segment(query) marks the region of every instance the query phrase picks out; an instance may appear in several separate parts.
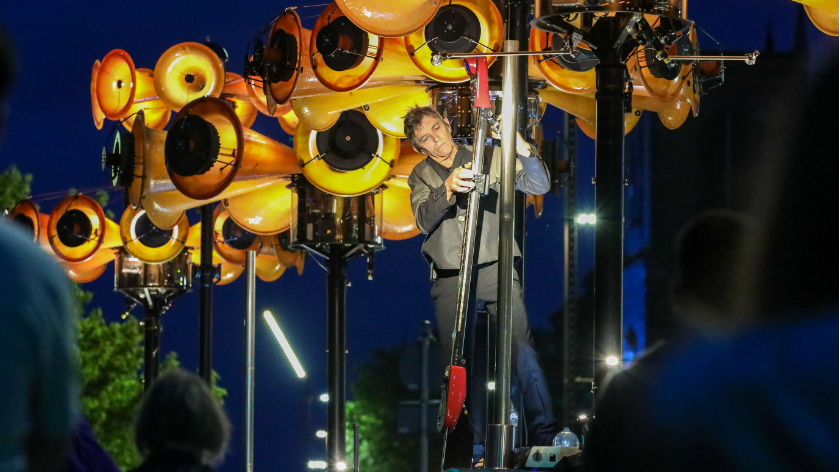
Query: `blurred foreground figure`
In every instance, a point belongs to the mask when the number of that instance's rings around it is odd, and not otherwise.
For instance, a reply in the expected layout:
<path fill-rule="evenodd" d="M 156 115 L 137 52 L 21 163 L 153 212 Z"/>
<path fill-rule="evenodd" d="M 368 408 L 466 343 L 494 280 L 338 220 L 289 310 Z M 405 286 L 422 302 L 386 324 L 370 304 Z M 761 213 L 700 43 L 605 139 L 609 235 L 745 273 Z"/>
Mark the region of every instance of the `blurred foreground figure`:
<path fill-rule="evenodd" d="M 157 381 L 147 395 L 137 421 L 135 443 L 145 462 L 132 472 L 208 472 L 213 470 L 211 464 L 221 463 L 230 435 L 230 424 L 228 418 L 212 397 L 209 388 L 197 375 L 178 369 L 167 374 Z"/>
<path fill-rule="evenodd" d="M 839 64 L 828 68 L 807 97 L 797 97 L 800 110 L 787 106 L 785 119 L 776 114 L 775 128 L 765 133 L 766 151 L 754 173 L 752 214 L 758 219 L 762 235 L 748 250 L 742 262 L 749 271 L 737 293 L 744 313 L 756 313 L 762 325 L 724 337 L 701 338 L 684 344 L 652 377 L 646 397 L 626 399 L 622 405 L 628 421 L 610 426 L 610 439 L 595 447 L 596 435 L 586 453 L 593 470 L 604 470 L 597 465 L 607 464 L 613 470 L 741 471 L 836 470 L 839 466 L 839 409 L 835 408 L 839 386 L 839 234 L 839 202 L 835 190 L 839 172 L 835 136 L 839 90 L 835 85 Z"/>
<path fill-rule="evenodd" d="M 65 449 L 76 427 L 79 416 L 79 375 L 75 350 L 75 314 L 71 286 L 56 263 L 21 230 L 0 219 L 0 326 L 0 439 L 0 472 L 54 472 L 61 469 Z M 0 30 L 0 127 L 5 113 L 5 97 L 13 78 L 14 62 L 10 45 L 4 33 Z"/>

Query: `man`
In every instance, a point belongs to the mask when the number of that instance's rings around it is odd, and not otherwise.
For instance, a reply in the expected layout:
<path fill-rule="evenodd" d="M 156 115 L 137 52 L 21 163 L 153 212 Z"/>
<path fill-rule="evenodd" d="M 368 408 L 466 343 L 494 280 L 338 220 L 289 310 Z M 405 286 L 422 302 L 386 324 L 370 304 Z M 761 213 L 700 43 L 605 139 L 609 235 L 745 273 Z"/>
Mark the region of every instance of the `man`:
<path fill-rule="evenodd" d="M 451 353 L 453 328 L 455 320 L 458 279 L 468 191 L 473 189 L 475 171 L 467 166 L 473 159 L 472 148 L 456 144 L 452 138 L 450 124 L 431 107 L 418 107 L 410 110 L 404 119 L 406 135 L 416 151 L 429 156 L 416 165 L 408 179 L 412 206 L 418 228 L 427 235 L 422 247 L 423 254 L 432 266 L 434 283 L 432 293 L 444 359 Z M 538 445 L 550 444 L 558 429 L 552 414 L 551 402 L 542 370 L 538 364 L 529 331 L 520 283 L 516 275 L 513 290 L 513 366 L 520 381 L 526 412 L 531 419 L 530 428 L 531 443 Z M 497 313 L 499 207 L 501 152 L 498 147 L 489 147 L 488 171 L 489 193 L 481 199 L 476 247 L 477 259 L 472 282 L 473 292 L 479 302 L 484 302 L 491 320 L 495 321 Z M 551 187 L 546 168 L 532 146 L 527 143 L 519 132 L 516 144 L 517 162 L 516 189 L 531 194 L 545 194 Z M 446 455 L 448 465 L 461 467 L 472 465 L 463 452 L 464 446 L 453 446 Z M 461 421 L 448 442 L 473 441 L 472 434 Z M 483 431 L 475 431 L 475 440 L 479 441 Z M 515 257 L 521 257 L 520 249 L 515 247 Z"/>
<path fill-rule="evenodd" d="M 0 314 L 0 459 L 0 472 L 53 472 L 60 469 L 66 447 L 77 425 L 79 410 L 78 372 L 75 349 L 75 312 L 71 288 L 59 267 L 44 251 L 32 243 L 32 238 L 0 218 L 0 299 L 4 300 Z M 0 30 L 0 125 L 3 117 L 5 94 L 11 83 L 14 61 L 9 42 Z"/>

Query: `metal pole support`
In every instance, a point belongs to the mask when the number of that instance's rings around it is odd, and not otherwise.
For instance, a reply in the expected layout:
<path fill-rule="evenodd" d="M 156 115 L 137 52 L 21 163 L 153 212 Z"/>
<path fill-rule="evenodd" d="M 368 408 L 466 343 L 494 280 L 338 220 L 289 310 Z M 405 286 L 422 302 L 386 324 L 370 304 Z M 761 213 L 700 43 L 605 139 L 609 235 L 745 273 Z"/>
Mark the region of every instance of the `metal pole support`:
<path fill-rule="evenodd" d="M 254 363 L 255 353 L 256 294 L 256 251 L 251 250 L 246 252 L 246 263 L 245 267 L 247 276 L 246 311 L 246 340 L 245 405 L 245 472 L 253 472 L 254 430 L 254 381 L 255 367 Z"/>
<path fill-rule="evenodd" d="M 212 366 L 212 302 L 213 268 L 212 260 L 213 248 L 213 208 L 211 204 L 207 204 L 200 207 L 201 221 L 201 243 L 200 276 L 199 323 L 199 375 L 207 384 L 211 386 Z"/>
<path fill-rule="evenodd" d="M 328 331 L 327 335 L 328 363 L 328 393 L 329 397 L 328 410 L 327 452 L 329 472 L 339 472 L 346 469 L 346 456 L 345 393 L 346 321 L 346 307 L 345 309 L 347 279 L 345 272 L 344 248 L 338 244 L 330 246 L 328 265 L 327 287 L 328 293 Z"/>

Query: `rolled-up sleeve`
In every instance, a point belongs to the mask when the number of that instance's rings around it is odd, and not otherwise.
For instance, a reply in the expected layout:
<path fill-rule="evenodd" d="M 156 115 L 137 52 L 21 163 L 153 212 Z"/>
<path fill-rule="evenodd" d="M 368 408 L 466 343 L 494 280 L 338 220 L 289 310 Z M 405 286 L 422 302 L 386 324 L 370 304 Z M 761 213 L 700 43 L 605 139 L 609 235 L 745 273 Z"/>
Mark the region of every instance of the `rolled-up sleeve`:
<path fill-rule="evenodd" d="M 446 212 L 456 201 L 454 194 L 450 199 L 446 199 L 446 188 L 444 183 L 435 188 L 429 186 L 419 177 L 413 172 L 408 179 L 408 183 L 411 189 L 411 204 L 417 226 L 423 233 L 427 233 L 433 230 L 438 224 Z"/>
<path fill-rule="evenodd" d="M 518 159 L 521 164 L 521 168 L 516 175 L 516 189 L 527 194 L 540 195 L 544 194 L 550 191 L 551 184 L 549 174 L 547 167 L 538 154 L 535 147 L 531 143 L 530 148 L 530 156 L 517 155 Z"/>

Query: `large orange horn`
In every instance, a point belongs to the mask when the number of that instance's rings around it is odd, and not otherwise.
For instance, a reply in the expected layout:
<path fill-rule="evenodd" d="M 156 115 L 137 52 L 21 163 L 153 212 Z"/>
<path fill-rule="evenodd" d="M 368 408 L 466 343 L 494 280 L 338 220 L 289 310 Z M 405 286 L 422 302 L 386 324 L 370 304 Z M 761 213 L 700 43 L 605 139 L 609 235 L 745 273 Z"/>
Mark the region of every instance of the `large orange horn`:
<path fill-rule="evenodd" d="M 432 54 L 441 52 L 456 53 L 500 51 L 504 33 L 503 21 L 500 12 L 493 2 L 478 2 L 478 0 L 452 0 L 439 8 L 432 20 L 423 28 L 405 37 L 406 48 L 416 66 L 429 77 L 442 82 L 453 83 L 467 81 L 469 77 L 462 59 L 451 59 L 443 61 L 438 67 L 431 63 Z M 495 57 L 488 57 L 488 66 L 494 62 Z"/>
<path fill-rule="evenodd" d="M 596 77 L 594 67 L 600 62 L 584 44 L 580 43 L 576 53 L 572 55 L 551 55 L 550 52 L 562 49 L 567 38 L 557 33 L 550 33 L 534 27 L 530 31 L 529 49 L 533 51 L 546 51 L 545 56 L 533 56 L 528 60 L 529 75 L 543 76 L 550 84 L 563 92 L 577 94 L 589 94 L 594 93 L 596 85 Z"/>
<path fill-rule="evenodd" d="M 278 279 L 285 272 L 286 266 L 281 263 L 277 256 L 274 246 L 274 240 L 273 236 L 262 236 L 261 249 L 256 258 L 255 263 L 255 268 L 257 277 L 266 282 L 272 282 Z"/>
<path fill-rule="evenodd" d="M 143 112 L 137 115 L 131 134 L 118 132 L 114 145 L 113 152 L 106 152 L 105 164 L 110 170 L 117 188 L 127 188 L 130 204 L 135 208 L 144 208 L 148 217 L 154 225 L 162 229 L 171 229 L 175 227 L 186 210 L 211 202 L 257 190 L 279 179 L 279 177 L 266 177 L 252 180 L 234 181 L 214 197 L 201 200 L 192 199 L 180 192 L 170 178 L 165 163 L 165 148 L 167 132 L 147 128 L 144 123 Z"/>
<path fill-rule="evenodd" d="M 258 113 L 257 107 L 252 101 L 248 90 L 250 87 L 242 76 L 232 72 L 225 72 L 225 81 L 221 97 L 231 103 L 238 118 L 244 128 L 250 128 L 255 121 Z"/>
<path fill-rule="evenodd" d="M 566 93 L 552 87 L 548 87 L 538 91 L 542 100 L 576 117 L 580 128 L 590 137 L 594 139 L 596 131 L 596 102 L 594 98 L 585 95 Z M 640 110 L 635 109 L 632 113 L 625 114 L 625 133 L 629 133 L 639 121 L 641 115 Z M 633 108 L 637 107 L 633 99 Z"/>
<path fill-rule="evenodd" d="M 7 218 L 18 225 L 28 234 L 32 236 L 34 242 L 40 245 L 46 250 L 52 253 L 49 242 L 48 231 L 50 215 L 44 214 L 39 212 L 35 203 L 28 199 L 24 199 L 16 204 L 11 211 Z"/>
<path fill-rule="evenodd" d="M 398 139 L 386 135 L 372 126 L 363 114 L 355 109 L 344 112 L 334 126 L 327 131 L 317 132 L 300 125 L 295 135 L 294 146 L 299 164 L 307 180 L 323 191 L 334 195 L 351 196 L 364 194 L 378 187 L 388 176 L 399 155 L 399 146 Z"/>
<path fill-rule="evenodd" d="M 391 38 L 400 38 L 408 35 L 424 27 L 433 18 L 442 2 L 437 0 L 433 1 L 415 0 L 396 2 L 385 0 L 337 0 L 338 5 L 351 21 L 362 29 L 376 35 Z"/>
<path fill-rule="evenodd" d="M 382 196 L 383 214 L 382 234 L 384 239 L 395 240 L 401 240 L 410 238 L 420 233 L 416 225 L 411 203 L 410 195 L 411 191 L 406 178 L 402 177 L 392 177 L 386 181 Z"/>
<path fill-rule="evenodd" d="M 96 279 L 103 274 L 109 263 L 115 259 L 116 255 L 116 251 L 108 249 L 97 251 L 92 257 L 80 262 L 75 262 L 59 261 L 66 274 L 73 282 L 80 283 L 87 283 Z"/>
<path fill-rule="evenodd" d="M 225 285 L 231 283 L 241 275 L 244 270 L 244 266 L 229 263 L 222 259 L 218 252 L 213 249 L 212 264 L 221 266 L 220 267 L 218 280 L 214 283 L 217 285 Z M 200 234 L 201 230 L 201 222 L 191 226 L 189 230 L 190 235 L 187 240 L 187 247 L 191 248 L 189 255 L 191 264 L 201 264 Z"/>
<path fill-rule="evenodd" d="M 222 59 L 209 47 L 199 43 L 191 42 L 184 42 L 176 45 L 168 49 L 159 59 L 154 70 L 154 85 L 160 99 L 170 108 L 177 111 L 190 102 L 196 99 L 207 96 L 218 97 L 222 92 L 225 81 L 225 75 Z"/>
<path fill-rule="evenodd" d="M 57 256 L 69 262 L 81 262 L 91 257 L 98 251 L 121 246 L 122 242 L 119 235 L 119 226 L 114 222 L 106 218 L 100 205 L 91 198 L 80 194 L 67 197 L 60 202 L 51 213 L 48 225 L 48 232 L 49 242 Z"/>
<path fill-rule="evenodd" d="M 245 263 L 247 250 L 259 251 L 261 247 L 261 240 L 257 235 L 246 230 L 235 223 L 229 216 L 225 210 L 223 205 L 217 205 L 214 210 L 213 228 L 214 232 L 213 238 L 215 251 L 227 262 L 240 265 Z"/>
<path fill-rule="evenodd" d="M 296 211 L 296 193 L 288 188 L 290 181 L 282 180 L 273 183 L 257 191 L 224 200 L 223 203 L 231 219 L 243 228 L 253 233 L 261 235 L 271 235 L 288 230 L 291 224 L 292 213 Z"/>
<path fill-rule="evenodd" d="M 355 25 L 343 13 L 334 2 L 327 7 L 319 17 L 312 32 L 309 46 L 310 58 L 315 75 L 326 86 L 333 91 L 342 92 L 354 90 L 363 86 L 374 87 L 405 84 L 425 79 L 425 75 L 412 61 L 405 47 L 404 38 L 385 38 L 371 34 Z"/>
<path fill-rule="evenodd" d="M 651 97 L 661 101 L 670 101 L 677 98 L 685 86 L 686 82 L 690 81 L 693 65 L 688 62 L 671 61 L 666 63 L 656 58 L 654 52 L 639 47 L 636 52 L 626 63 L 634 83 L 640 83 Z M 678 38 L 673 42 L 668 51 L 669 55 L 693 55 L 696 51 L 696 33 L 692 27 L 687 34 L 676 33 Z M 647 15 L 647 21 L 655 22 L 651 15 Z"/>
<path fill-rule="evenodd" d="M 296 267 L 298 275 L 301 275 L 304 269 L 305 261 L 307 255 L 306 251 L 300 250 L 292 250 L 289 248 L 290 240 L 290 235 L 288 230 L 273 236 L 273 246 L 277 259 L 286 267 Z"/>
<path fill-rule="evenodd" d="M 792 0 L 803 4 L 806 11 L 812 22 L 818 29 L 827 34 L 833 36 L 839 36 L 839 4 L 834 0 Z"/>
<path fill-rule="evenodd" d="M 143 209 L 135 209 L 129 205 L 124 212 L 120 221 L 120 235 L 126 251 L 134 257 L 145 263 L 151 263 L 155 264 L 167 262 L 178 256 L 184 248 L 189 231 L 189 225 L 185 213 L 173 228 L 168 230 L 162 229 L 153 224 Z"/>
<path fill-rule="evenodd" d="M 151 71 L 147 69 L 136 69 L 132 59 L 128 53 L 118 48 L 108 53 L 99 65 L 95 61 L 91 82 L 91 97 L 95 126 L 100 130 L 102 126 L 101 114 L 112 120 L 121 120 L 126 128 L 130 130 L 135 114 L 142 109 L 145 113 L 147 126 L 157 129 L 163 129 L 169 121 L 172 112 L 159 98 L 155 89 Z"/>
<path fill-rule="evenodd" d="M 370 105 L 380 101 L 409 96 L 416 92 L 425 93 L 427 102 L 426 85 L 396 85 L 373 88 L 365 88 L 360 90 L 309 97 L 292 100 L 292 107 L 300 122 L 308 128 L 317 131 L 323 131 L 330 128 L 336 123 L 343 112 L 349 110 Z M 399 119 L 391 116 L 391 127 L 396 127 L 392 123 Z M 406 109 L 399 116 L 404 116 Z"/>
<path fill-rule="evenodd" d="M 168 172 L 174 186 L 187 197 L 198 200 L 215 199 L 235 181 L 271 181 L 300 172 L 291 148 L 242 126 L 229 103 L 217 98 L 207 97 L 192 101 L 181 110 L 165 140 L 165 161 Z"/>
<path fill-rule="evenodd" d="M 388 135 L 400 138 L 405 138 L 404 129 L 404 117 L 411 108 L 428 106 L 432 105 L 431 95 L 427 88 L 417 88 L 407 93 L 391 98 L 376 102 L 365 104 L 362 108 L 369 121 L 378 129 Z"/>

